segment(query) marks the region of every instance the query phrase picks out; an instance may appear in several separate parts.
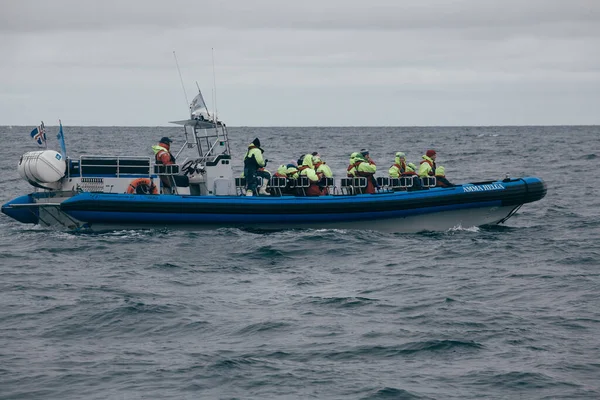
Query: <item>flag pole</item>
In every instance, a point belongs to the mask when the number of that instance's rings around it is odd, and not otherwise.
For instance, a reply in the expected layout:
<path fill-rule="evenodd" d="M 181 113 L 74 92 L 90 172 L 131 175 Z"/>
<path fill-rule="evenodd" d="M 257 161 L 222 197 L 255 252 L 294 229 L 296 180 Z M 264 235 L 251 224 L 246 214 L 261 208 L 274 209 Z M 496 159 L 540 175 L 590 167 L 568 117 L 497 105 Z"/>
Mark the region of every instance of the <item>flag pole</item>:
<path fill-rule="evenodd" d="M 41 137 L 44 142 L 46 150 L 48 147 L 45 132 L 45 126 L 43 121 L 41 121 Z"/>

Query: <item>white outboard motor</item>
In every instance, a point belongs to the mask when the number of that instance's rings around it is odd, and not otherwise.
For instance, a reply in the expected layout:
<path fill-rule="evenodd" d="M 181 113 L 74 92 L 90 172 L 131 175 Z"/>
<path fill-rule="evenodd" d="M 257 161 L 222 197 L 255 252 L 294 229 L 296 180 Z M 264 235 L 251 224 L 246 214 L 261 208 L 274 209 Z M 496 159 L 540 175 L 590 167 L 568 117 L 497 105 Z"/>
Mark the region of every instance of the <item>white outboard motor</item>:
<path fill-rule="evenodd" d="M 23 154 L 19 162 L 18 168 L 18 172 L 20 176 L 34 186 L 46 189 L 55 189 L 57 185 L 46 185 L 52 183 L 57 182 L 64 177 L 66 170 L 66 163 L 64 157 L 59 153 L 53 150 L 45 150 L 41 151 L 36 151 Z"/>

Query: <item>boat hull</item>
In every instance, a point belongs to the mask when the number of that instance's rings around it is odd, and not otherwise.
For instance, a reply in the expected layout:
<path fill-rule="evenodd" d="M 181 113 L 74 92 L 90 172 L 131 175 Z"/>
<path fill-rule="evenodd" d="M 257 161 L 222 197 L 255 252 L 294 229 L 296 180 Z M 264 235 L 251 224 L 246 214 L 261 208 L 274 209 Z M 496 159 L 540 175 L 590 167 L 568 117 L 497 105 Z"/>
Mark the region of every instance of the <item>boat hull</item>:
<path fill-rule="evenodd" d="M 168 227 L 199 229 L 212 229 L 220 227 L 232 227 L 271 230 L 276 229 L 368 229 L 391 232 L 441 231 L 461 226 L 466 227 L 497 224 L 507 220 L 522 204 L 542 199 L 546 192 L 546 185 L 538 178 L 525 178 L 504 181 L 490 182 L 411 192 L 393 192 L 371 195 L 302 197 L 188 196 L 166 195 L 144 195 L 81 193 L 62 201 L 59 208 L 71 225 L 96 231 L 118 229 Z"/>

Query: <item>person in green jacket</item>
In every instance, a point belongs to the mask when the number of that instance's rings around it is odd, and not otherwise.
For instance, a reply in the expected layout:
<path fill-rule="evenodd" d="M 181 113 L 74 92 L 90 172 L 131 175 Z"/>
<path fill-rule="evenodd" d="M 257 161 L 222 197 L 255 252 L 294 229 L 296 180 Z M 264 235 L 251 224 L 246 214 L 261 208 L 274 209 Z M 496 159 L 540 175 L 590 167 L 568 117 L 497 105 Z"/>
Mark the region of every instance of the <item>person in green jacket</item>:
<path fill-rule="evenodd" d="M 244 175 L 246 179 L 246 195 L 251 197 L 255 193 L 258 185 L 258 181 L 257 177 L 263 177 L 263 183 L 258 192 L 261 195 L 270 195 L 266 189 L 271 177 L 270 173 L 264 169 L 268 161 L 263 156 L 264 151 L 260 146 L 260 140 L 256 137 L 249 146 L 244 158 Z"/>

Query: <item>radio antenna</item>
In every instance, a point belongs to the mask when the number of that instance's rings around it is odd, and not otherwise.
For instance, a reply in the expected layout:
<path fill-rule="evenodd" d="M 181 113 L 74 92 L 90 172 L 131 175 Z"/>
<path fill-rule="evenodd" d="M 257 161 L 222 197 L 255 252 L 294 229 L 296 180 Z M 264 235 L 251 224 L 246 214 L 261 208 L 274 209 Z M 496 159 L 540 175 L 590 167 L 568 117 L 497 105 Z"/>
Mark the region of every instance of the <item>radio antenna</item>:
<path fill-rule="evenodd" d="M 187 95 L 183 81 L 182 76 L 177 58 L 176 53 L 177 52 L 173 51 L 174 58 L 176 63 L 177 71 L 178 69 L 179 76 L 183 91 L 186 104 L 186 107 L 189 107 L 190 103 L 189 103 Z"/>
<path fill-rule="evenodd" d="M 215 121 L 215 126 L 217 125 L 218 121 L 217 101 L 216 82 L 215 68 L 214 57 L 214 48 L 211 48 L 212 56 L 213 77 L 214 98 L 215 116 L 214 115 Z"/>

